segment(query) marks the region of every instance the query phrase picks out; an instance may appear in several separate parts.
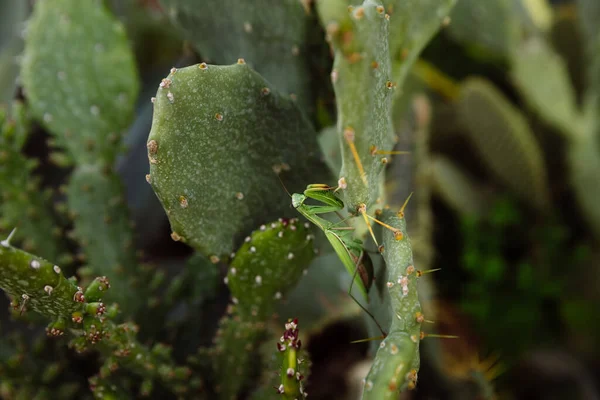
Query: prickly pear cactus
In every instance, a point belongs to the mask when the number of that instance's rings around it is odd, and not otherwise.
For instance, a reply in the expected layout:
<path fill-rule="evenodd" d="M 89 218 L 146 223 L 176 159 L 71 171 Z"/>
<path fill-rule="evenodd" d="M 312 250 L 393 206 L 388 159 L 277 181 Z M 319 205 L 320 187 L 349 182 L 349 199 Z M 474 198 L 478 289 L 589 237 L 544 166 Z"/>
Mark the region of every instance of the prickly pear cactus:
<path fill-rule="evenodd" d="M 212 360 L 213 368 L 216 382 L 215 389 L 220 400 L 235 400 L 241 392 L 249 387 L 254 379 L 258 378 L 259 371 L 257 367 L 260 365 L 259 348 L 260 344 L 266 337 L 266 323 L 258 320 L 244 320 L 237 312 L 235 307 L 231 306 L 228 310 L 227 315 L 222 319 L 214 341 L 214 346 L 209 350 L 208 354 Z"/>
<path fill-rule="evenodd" d="M 387 337 L 381 342 L 371 369 L 365 379 L 363 399 L 396 399 L 400 390 L 415 388 L 420 363 L 419 350 L 419 343 L 421 339 L 421 324 L 424 320 L 417 291 L 417 280 L 419 273 L 414 267 L 410 240 L 406 231 L 406 222 L 402 211 L 396 214 L 389 210 L 384 210 L 380 216 L 381 220 L 396 229 L 401 235 L 385 229 L 383 236 L 383 244 L 384 248 L 382 254 L 386 263 L 388 272 L 387 283 L 393 313 L 396 317 L 392 321 Z"/>
<path fill-rule="evenodd" d="M 80 164 L 101 160 L 110 165 L 118 152 L 121 134 L 130 122 L 139 85 L 133 57 L 123 26 L 109 14 L 102 2 L 73 0 L 49 0 L 36 3 L 33 15 L 28 24 L 22 70 L 22 80 L 33 114 L 56 136 L 58 144 L 69 151 L 69 156 Z"/>
<path fill-rule="evenodd" d="M 246 238 L 245 242 L 235 254 L 227 275 L 227 282 L 238 311 L 247 320 L 262 320 L 271 315 L 286 292 L 298 282 L 303 272 L 314 256 L 313 237 L 310 233 L 308 223 L 301 224 L 298 219 L 283 219 L 261 227 Z"/>
<path fill-rule="evenodd" d="M 145 302 L 143 291 L 135 295 L 131 288 L 136 286 L 138 272 L 132 234 L 122 196 L 122 190 L 118 179 L 112 170 L 112 166 L 121 149 L 121 135 L 131 120 L 139 84 L 133 55 L 122 24 L 113 17 L 101 2 L 70 0 L 49 0 L 36 3 L 33 15 L 28 26 L 22 72 L 23 85 L 33 114 L 55 137 L 55 143 L 66 151 L 66 157 L 77 165 L 67 186 L 70 216 L 75 217 L 72 238 L 77 239 L 82 247 L 85 260 L 94 275 L 106 275 L 114 279 L 116 289 L 109 294 L 110 300 L 118 301 L 126 314 L 131 315 Z M 72 37 L 82 38 L 73 45 Z"/>
<path fill-rule="evenodd" d="M 345 193 L 348 210 L 354 214 L 362 203 L 369 207 L 374 204 L 379 196 L 380 176 L 384 166 L 375 152 L 379 149 L 390 150 L 393 144 L 393 132 L 391 118 L 391 100 L 395 85 L 392 81 L 388 41 L 389 19 L 383 6 L 374 1 L 368 0 L 362 5 L 351 10 L 324 1 L 320 7 L 321 19 L 332 37 L 332 44 L 335 51 L 335 59 L 331 76 L 336 96 L 338 116 L 337 127 L 339 137 L 342 144 L 342 168 L 340 173 L 341 187 L 347 186 Z M 346 43 L 341 39 L 346 35 L 352 38 L 351 43 Z"/>
<path fill-rule="evenodd" d="M 49 191 L 41 189 L 39 179 L 33 175 L 33 171 L 37 166 L 37 162 L 22 155 L 23 148 L 29 136 L 30 126 L 28 109 L 20 103 L 14 102 L 12 109 L 11 117 L 8 116 L 8 110 L 0 107 L 0 179 L 2 190 L 0 197 L 0 226 L 8 231 L 14 227 L 19 227 L 14 241 L 21 241 L 23 248 L 47 258 L 69 262 L 63 244 L 60 240 L 48 240 L 48 233 L 55 235 L 60 235 L 61 231 L 56 225 L 50 205 L 51 201 L 51 195 Z"/>
<path fill-rule="evenodd" d="M 541 210 L 547 209 L 550 203 L 546 168 L 542 156 L 541 150 L 524 116 L 507 101 L 501 93 L 486 81 L 478 78 L 471 78 L 463 84 L 460 98 L 457 105 L 459 114 L 465 125 L 464 131 L 494 173 L 524 201 Z"/>
<path fill-rule="evenodd" d="M 245 234 L 261 224 L 281 216 L 293 216 L 289 198 L 281 184 L 279 177 L 290 190 L 298 190 L 305 185 L 306 179 L 323 169 L 314 130 L 292 101 L 282 96 L 264 79 L 241 60 L 237 64 L 226 66 L 201 64 L 173 70 L 162 82 L 156 95 L 152 128 L 148 140 L 148 155 L 150 162 L 150 173 L 147 178 L 167 211 L 173 232 L 172 238 L 187 243 L 208 256 L 220 258 L 226 257 L 239 245 Z"/>
<path fill-rule="evenodd" d="M 175 23 L 192 42 L 195 47 L 207 62 L 222 65 L 227 65 L 240 58 L 244 58 L 248 64 L 273 85 L 270 89 L 275 89 L 297 101 L 302 110 L 313 110 L 309 65 L 306 58 L 309 50 L 307 40 L 311 29 L 315 28 L 307 5 L 298 0 L 258 0 L 250 1 L 228 0 L 205 0 L 201 2 L 186 0 L 160 0 L 166 11 Z"/>
<path fill-rule="evenodd" d="M 68 331 L 76 335 L 69 344 L 78 352 L 97 350 L 105 357 L 105 368 L 99 371 L 104 380 L 113 371 L 120 367 L 127 369 L 150 380 L 159 380 L 175 393 L 180 393 L 188 388 L 183 382 L 189 378 L 189 370 L 185 367 L 178 367 L 172 362 L 169 351 L 159 344 L 150 350 L 140 343 L 136 337 L 138 327 L 131 323 L 117 325 L 113 321 L 119 311 L 115 305 L 106 305 L 103 301 L 110 286 L 107 277 L 96 277 L 85 290 L 75 284 L 74 279 L 66 279 L 60 267 L 39 257 L 12 247 L 8 238 L 0 242 L 0 288 L 12 297 L 12 306 L 21 312 L 30 309 L 52 319 L 46 330 L 48 336 L 64 336 Z M 102 394 L 104 385 L 92 385 L 92 390 Z"/>

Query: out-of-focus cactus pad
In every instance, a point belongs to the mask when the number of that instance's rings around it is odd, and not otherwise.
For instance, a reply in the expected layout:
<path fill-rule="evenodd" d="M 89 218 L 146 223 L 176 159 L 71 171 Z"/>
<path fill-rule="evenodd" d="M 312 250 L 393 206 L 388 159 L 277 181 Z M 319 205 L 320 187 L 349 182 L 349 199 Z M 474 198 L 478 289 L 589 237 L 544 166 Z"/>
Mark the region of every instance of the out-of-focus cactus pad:
<path fill-rule="evenodd" d="M 544 209 L 548 207 L 550 202 L 547 181 L 547 174 L 540 148 L 525 118 L 493 85 L 486 81 L 478 78 L 471 78 L 464 83 L 458 105 L 458 112 L 466 127 L 465 132 L 493 173 L 518 195 L 522 200 L 539 209 Z"/>
<path fill-rule="evenodd" d="M 117 151 L 121 131 L 129 124 L 138 90 L 138 78 L 133 57 L 122 24 L 109 14 L 102 2 L 86 0 L 48 0 L 36 2 L 34 12 L 28 26 L 22 72 L 22 78 L 27 98 L 34 114 L 58 139 L 59 144 L 68 149 L 72 157 L 79 162 L 101 159 L 112 161 Z"/>

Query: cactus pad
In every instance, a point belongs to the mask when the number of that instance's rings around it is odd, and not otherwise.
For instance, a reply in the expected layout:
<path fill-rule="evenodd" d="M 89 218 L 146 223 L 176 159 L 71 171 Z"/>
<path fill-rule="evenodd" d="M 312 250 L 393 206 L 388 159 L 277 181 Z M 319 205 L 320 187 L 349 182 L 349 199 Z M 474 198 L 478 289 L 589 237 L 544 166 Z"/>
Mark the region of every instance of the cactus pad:
<path fill-rule="evenodd" d="M 292 288 L 298 281 L 314 256 L 313 237 L 307 228 L 308 222 L 303 225 L 297 219 L 283 220 L 262 226 L 250 236 L 236 253 L 229 270 L 227 278 L 229 287 L 237 305 L 238 312 L 246 320 L 263 320 L 272 314 L 278 302 L 288 290 Z"/>
<path fill-rule="evenodd" d="M 231 66 L 196 65 L 175 70 L 162 82 L 156 97 L 153 123 L 148 142 L 148 154 L 150 162 L 150 174 L 147 178 L 163 204 L 171 224 L 174 239 L 184 241 L 208 256 L 228 256 L 240 243 L 244 236 L 257 226 L 281 216 L 294 216 L 290 201 L 278 178 L 279 173 L 289 190 L 298 190 L 326 168 L 321 162 L 318 144 L 312 127 L 292 101 L 279 95 L 268 82 L 241 61 Z"/>
<path fill-rule="evenodd" d="M 120 307 L 128 314 L 138 308 L 145 300 L 142 285 L 134 280 L 139 276 L 132 234 L 129 224 L 127 209 L 123 199 L 118 195 L 121 191 L 121 186 L 116 176 L 99 165 L 85 165 L 77 168 L 73 173 L 68 188 L 68 202 L 70 211 L 76 216 L 73 233 L 80 243 L 86 256 L 86 261 L 95 275 L 107 275 L 113 283 L 113 288 L 107 300 L 118 302 Z"/>
<path fill-rule="evenodd" d="M 370 371 L 365 380 L 363 399 L 396 399 L 399 391 L 415 386 L 420 362 L 419 351 L 419 344 L 421 337 L 421 328 L 422 316 L 417 289 L 417 279 L 418 273 L 414 266 L 410 240 L 407 235 L 405 219 L 402 212 L 396 214 L 388 210 L 384 210 L 380 217 L 382 221 L 400 231 L 402 235 L 397 235 L 387 229 L 383 231 L 383 256 L 387 266 L 388 276 L 387 285 L 394 316 L 388 336 L 382 341 Z"/>
<path fill-rule="evenodd" d="M 550 203 L 546 169 L 540 148 L 525 118 L 493 85 L 486 81 L 478 78 L 471 78 L 464 83 L 458 105 L 458 112 L 466 127 L 465 132 L 479 152 L 482 158 L 489 166 L 492 172 L 519 196 L 522 200 L 539 209 L 546 209 Z"/>
<path fill-rule="evenodd" d="M 276 89 L 284 95 L 295 97 L 303 110 L 312 106 L 309 64 L 307 62 L 308 51 L 307 40 L 311 27 L 311 19 L 307 11 L 298 0 L 256 0 L 250 1 L 228 0 L 205 0 L 198 2 L 187 0 L 161 0 L 167 12 L 203 57 L 210 63 L 226 65 L 240 58 L 244 58 L 252 68 L 274 85 L 270 89 Z"/>
<path fill-rule="evenodd" d="M 34 115 L 57 137 L 58 144 L 68 149 L 72 158 L 79 162 L 87 162 L 101 159 L 111 163 L 116 155 L 121 132 L 129 124 L 138 90 L 138 79 L 133 56 L 128 44 L 123 26 L 106 10 L 102 2 L 86 0 L 48 0 L 36 2 L 34 12 L 28 26 L 22 72 L 23 85 Z"/>
<path fill-rule="evenodd" d="M 72 313 L 82 308 L 80 299 L 83 298 L 83 294 L 77 286 L 63 276 L 60 267 L 32 254 L 11 247 L 8 240 L 0 242 L 0 287 L 10 295 L 22 306 L 50 317 L 66 317 L 70 318 Z"/>

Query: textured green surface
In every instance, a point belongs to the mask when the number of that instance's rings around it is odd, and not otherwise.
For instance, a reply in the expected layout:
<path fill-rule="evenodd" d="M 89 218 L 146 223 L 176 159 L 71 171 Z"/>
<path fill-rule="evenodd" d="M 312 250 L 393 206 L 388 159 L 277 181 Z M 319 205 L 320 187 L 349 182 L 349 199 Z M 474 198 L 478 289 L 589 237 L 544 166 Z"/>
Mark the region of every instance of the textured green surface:
<path fill-rule="evenodd" d="M 167 212 L 175 238 L 184 241 L 206 255 L 227 256 L 239 245 L 244 236 L 259 225 L 283 216 L 294 216 L 295 211 L 289 206 L 290 201 L 277 176 L 277 171 L 289 190 L 294 191 L 302 188 L 327 168 L 320 161 L 320 153 L 312 127 L 292 101 L 270 90 L 271 86 L 247 65 L 217 66 L 202 64 L 176 70 L 169 75 L 157 93 L 152 127 L 148 142 L 148 154 L 150 161 L 150 173 L 149 180 Z"/>
<path fill-rule="evenodd" d="M 500 55 L 507 55 L 518 42 L 519 38 L 519 29 L 518 20 L 514 11 L 514 0 L 487 0 L 483 2 L 479 0 L 459 0 L 451 14 L 451 20 L 448 31 L 453 38 L 460 42 L 471 44 Z"/>
<path fill-rule="evenodd" d="M 128 219 L 127 210 L 124 200 L 117 194 L 121 192 L 121 186 L 116 176 L 105 170 L 99 165 L 84 165 L 76 169 L 73 173 L 67 190 L 69 211 L 74 215 L 74 236 L 81 245 L 86 257 L 86 263 L 91 269 L 93 275 L 105 275 L 111 280 L 113 287 L 107 300 L 117 302 L 122 310 L 129 315 L 145 302 L 144 289 L 136 279 L 141 275 L 138 270 L 132 234 Z"/>
<path fill-rule="evenodd" d="M 465 125 L 464 133 L 468 136 L 480 155 L 482 160 L 486 162 L 491 171 L 519 196 L 522 200 L 539 209 L 546 209 L 550 202 L 547 181 L 547 174 L 540 148 L 525 118 L 493 85 L 486 81 L 478 78 L 471 78 L 463 84 L 459 101 L 457 105 L 459 114 Z"/>
<path fill-rule="evenodd" d="M 514 79 L 524 95 L 527 102 L 547 121 L 556 127 L 567 136 L 581 135 L 581 117 L 577 109 L 575 93 L 565 64 L 558 53 L 553 50 L 548 43 L 540 39 L 532 39 L 517 47 L 513 55 L 512 64 L 513 68 L 512 73 Z"/>
<path fill-rule="evenodd" d="M 34 114 L 58 139 L 58 144 L 68 149 L 71 157 L 80 163 L 98 160 L 110 164 L 117 153 L 121 132 L 129 125 L 138 90 L 138 79 L 133 57 L 122 25 L 107 12 L 101 2 L 89 0 L 48 0 L 36 2 L 33 15 L 29 22 L 22 68 L 22 79 L 24 88 Z"/>
<path fill-rule="evenodd" d="M 448 205 L 461 214 L 471 216 L 480 217 L 484 214 L 488 207 L 488 201 L 484 195 L 483 189 L 469 174 L 464 171 L 449 159 L 443 156 L 437 156 L 431 160 L 430 169 L 430 173 L 431 185 L 433 189 Z"/>
<path fill-rule="evenodd" d="M 309 33 L 315 28 L 300 0 L 204 0 L 199 2 L 190 0 L 160 0 L 168 14 L 206 61 L 218 65 L 227 65 L 242 57 L 247 63 L 284 95 L 294 95 L 303 110 L 313 108 L 307 44 Z"/>
<path fill-rule="evenodd" d="M 229 314 L 222 319 L 214 341 L 214 347 L 209 350 L 217 383 L 216 389 L 218 393 L 218 398 L 224 400 L 236 400 L 239 394 L 250 385 L 252 380 L 257 378 L 259 371 L 259 345 L 266 336 L 265 326 L 263 322 L 245 321 L 239 318 L 234 309 L 230 307 Z"/>
<path fill-rule="evenodd" d="M 313 238 L 308 228 L 308 223 L 303 224 L 297 218 L 270 223 L 262 226 L 251 234 L 236 253 L 228 272 L 227 279 L 231 294 L 236 300 L 238 311 L 241 317 L 247 320 L 263 320 L 272 314 L 280 299 L 298 282 L 314 255 Z"/>
<path fill-rule="evenodd" d="M 39 257 L 12 247 L 4 241 L 0 245 L 0 287 L 22 306 L 25 302 L 25 307 L 52 318 L 62 317 L 71 318 L 71 313 L 82 309 L 82 304 L 74 300 L 74 296 L 78 291 L 77 286 L 63 276 L 59 267 Z"/>
<path fill-rule="evenodd" d="M 393 72 L 394 81 L 399 88 L 404 89 L 404 83 L 409 72 L 422 51 L 428 43 L 438 31 L 457 3 L 456 0 L 384 0 L 383 3 L 387 12 L 390 16 L 389 40 L 390 54 L 394 60 L 401 60 L 397 63 L 394 63 Z M 466 1 L 461 0 L 458 3 Z"/>
<path fill-rule="evenodd" d="M 50 208 L 51 204 L 50 193 L 40 188 L 39 179 L 33 175 L 33 171 L 37 164 L 34 160 L 28 158 L 22 153 L 23 147 L 29 136 L 30 126 L 27 110 L 19 103 L 15 103 L 13 107 L 12 118 L 7 118 L 6 110 L 0 107 L 0 184 L 1 188 L 0 197 L 0 229 L 7 231 L 18 228 L 14 241 L 20 243 L 22 248 L 27 251 L 34 252 L 47 259 L 59 261 L 65 253 L 60 240 L 55 235 L 60 232 Z"/>
<path fill-rule="evenodd" d="M 352 24 L 351 28 L 345 35 L 351 37 L 351 43 L 346 46 L 335 46 L 335 56 L 332 77 L 336 98 L 338 115 L 337 128 L 342 147 L 342 166 L 339 177 L 344 177 L 347 183 L 347 188 L 344 192 L 346 197 L 346 206 L 350 212 L 355 213 L 360 204 L 366 204 L 368 208 L 375 203 L 380 194 L 379 189 L 383 165 L 380 156 L 371 156 L 371 147 L 375 145 L 376 149 L 390 150 L 393 144 L 393 131 L 391 117 L 391 103 L 393 91 L 388 43 L 389 21 L 376 1 L 368 0 L 350 12 Z M 353 140 L 363 169 L 361 170 L 346 139 L 347 134 L 354 136 Z M 324 26 L 332 22 L 324 21 Z"/>
<path fill-rule="evenodd" d="M 23 40 L 21 34 L 22 25 L 27 17 L 29 7 L 26 1 L 4 0 L 0 0 L 0 32 L 0 103 L 9 102 L 15 94 L 19 69 L 17 58 L 23 47 Z"/>
<path fill-rule="evenodd" d="M 335 58 L 332 76 L 336 97 L 338 114 L 337 128 L 342 146 L 343 163 L 340 176 L 345 178 L 347 183 L 346 198 L 348 209 L 353 213 L 360 204 L 373 205 L 381 194 L 379 190 L 381 184 L 382 156 L 370 153 L 373 146 L 378 150 L 390 151 L 393 145 L 393 131 L 391 117 L 391 101 L 396 85 L 401 89 L 411 67 L 426 44 L 437 31 L 454 4 L 455 0 L 433 1 L 386 1 L 382 3 L 372 0 L 367 0 L 360 6 L 348 7 L 350 2 L 343 0 L 329 0 L 316 3 L 320 18 L 335 51 Z M 364 171 L 364 178 L 344 135 L 350 132 L 354 134 L 357 152 Z M 402 58 L 392 72 L 390 63 L 392 58 Z"/>
<path fill-rule="evenodd" d="M 387 266 L 388 277 L 387 284 L 393 316 L 391 325 L 388 335 L 381 343 L 372 366 L 365 380 L 365 385 L 362 398 L 365 400 L 398 399 L 398 392 L 410 387 L 414 387 L 419 366 L 419 346 L 421 330 L 421 323 L 417 318 L 421 311 L 417 289 L 417 272 L 414 266 L 410 240 L 407 234 L 405 219 L 389 210 L 384 210 L 380 217 L 382 221 L 401 231 L 404 237 L 398 241 L 390 230 L 383 230 L 383 243 L 384 249 L 383 256 Z"/>

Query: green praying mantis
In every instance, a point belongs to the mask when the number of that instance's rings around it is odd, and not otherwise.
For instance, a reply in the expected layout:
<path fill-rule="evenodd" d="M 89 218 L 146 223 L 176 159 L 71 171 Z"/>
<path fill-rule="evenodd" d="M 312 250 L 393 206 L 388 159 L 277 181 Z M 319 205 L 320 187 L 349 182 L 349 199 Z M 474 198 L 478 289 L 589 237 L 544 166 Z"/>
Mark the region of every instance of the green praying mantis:
<path fill-rule="evenodd" d="M 337 195 L 335 189 L 325 184 L 310 184 L 302 194 L 296 192 L 292 196 L 292 204 L 296 210 L 311 222 L 322 230 L 339 258 L 348 272 L 353 278 L 348 293 L 357 304 L 373 319 L 385 337 L 385 332 L 369 311 L 352 295 L 351 290 L 355 283 L 364 297 L 368 302 L 368 293 L 373 281 L 373 266 L 368 253 L 364 250 L 362 241 L 353 236 L 354 227 L 342 226 L 320 217 L 319 214 L 341 211 L 344 207 L 344 203 Z M 310 205 L 305 203 L 308 198 L 319 202 L 323 205 Z M 340 222 L 345 222 L 344 218 Z"/>

